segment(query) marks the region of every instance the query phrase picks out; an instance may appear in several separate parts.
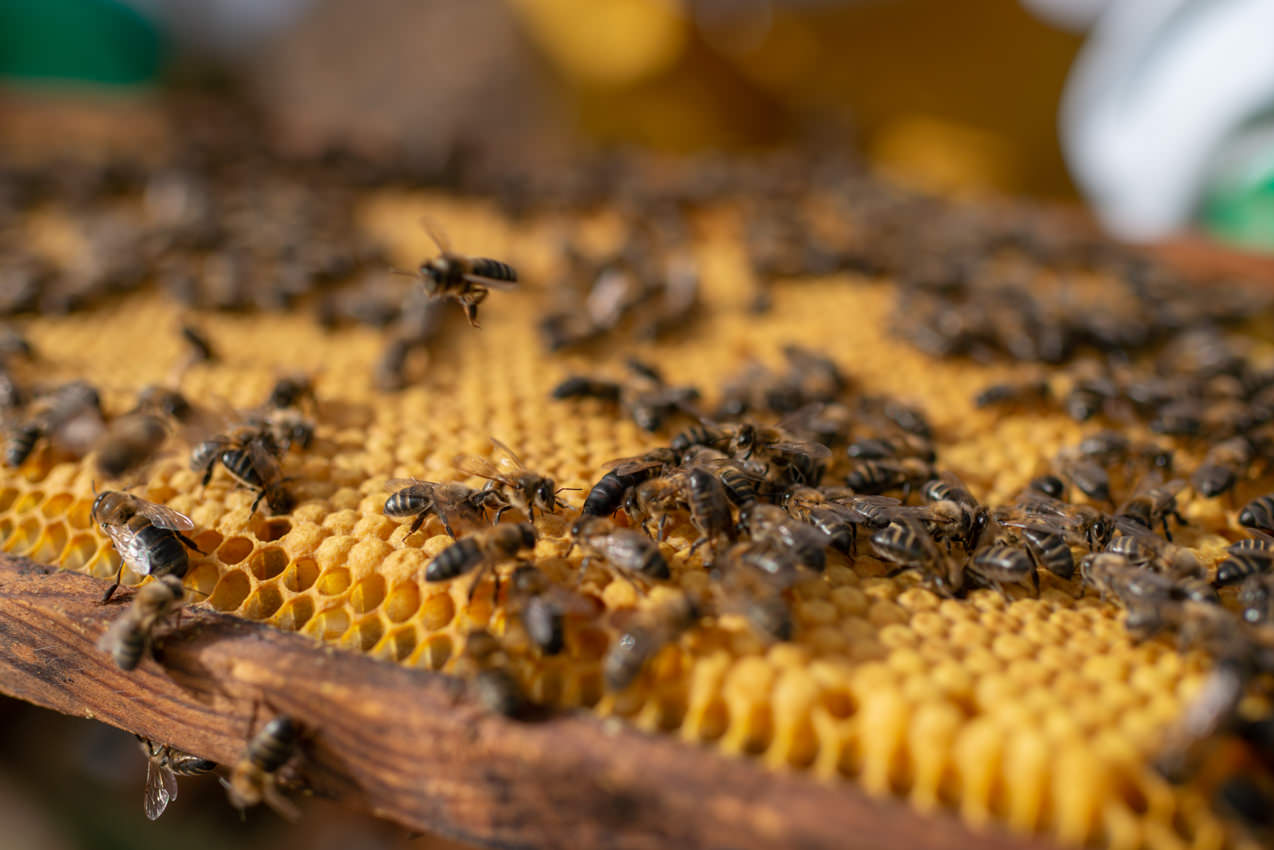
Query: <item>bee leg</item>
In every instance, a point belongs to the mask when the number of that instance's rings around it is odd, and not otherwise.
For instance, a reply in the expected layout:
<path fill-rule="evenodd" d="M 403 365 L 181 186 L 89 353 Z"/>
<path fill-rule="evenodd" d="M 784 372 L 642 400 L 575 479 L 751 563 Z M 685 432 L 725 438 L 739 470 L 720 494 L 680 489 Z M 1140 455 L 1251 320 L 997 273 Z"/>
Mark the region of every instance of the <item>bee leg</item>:
<path fill-rule="evenodd" d="M 478 304 L 470 300 L 466 299 L 461 301 L 466 317 L 470 325 L 475 328 L 481 328 L 477 318 Z"/>
<path fill-rule="evenodd" d="M 447 534 L 454 539 L 458 539 L 451 526 L 448 518 L 445 513 L 440 513 L 439 517 Z"/>
<path fill-rule="evenodd" d="M 511 505 L 505 504 L 498 508 L 492 523 L 494 525 L 499 524 L 502 516 L 506 512 L 511 508 Z"/>
<path fill-rule="evenodd" d="M 120 585 L 120 581 L 122 574 L 123 567 L 122 565 L 112 584 L 107 590 L 101 599 L 99 604 L 104 604 L 110 600 L 114 593 Z"/>
<path fill-rule="evenodd" d="M 265 498 L 265 490 L 261 489 L 258 493 L 251 506 L 251 513 L 255 514 L 261 501 Z"/>
<path fill-rule="evenodd" d="M 408 535 L 413 534 L 419 530 L 428 516 L 428 510 L 424 510 L 417 514 L 410 527 Z"/>
<path fill-rule="evenodd" d="M 666 530 L 668 519 L 668 514 L 664 513 L 660 518 L 657 525 L 658 533 L 658 540 L 661 542 L 665 540 L 666 534 Z"/>
<path fill-rule="evenodd" d="M 904 565 L 891 570 L 885 574 L 885 578 L 893 578 L 905 572 L 911 568 Z"/>
<path fill-rule="evenodd" d="M 1168 520 L 1169 516 L 1169 512 L 1165 512 L 1161 518 L 1164 538 L 1171 543 L 1173 540 L 1170 530 Z"/>
<path fill-rule="evenodd" d="M 210 481 L 214 471 L 214 464 L 209 464 L 205 469 L 201 481 L 201 486 L 206 487 Z"/>
<path fill-rule="evenodd" d="M 706 535 L 696 540 L 691 546 L 688 553 L 689 555 L 693 555 L 698 548 L 704 544 L 709 542 L 709 539 Z"/>
<path fill-rule="evenodd" d="M 1038 569 L 1036 568 L 1031 570 L 1031 576 L 1035 598 L 1039 598 L 1041 593 L 1039 574 Z"/>
<path fill-rule="evenodd" d="M 174 531 L 174 533 L 181 541 L 184 545 L 200 554 L 205 554 L 192 539 L 188 537 L 184 534 L 178 531 Z"/>

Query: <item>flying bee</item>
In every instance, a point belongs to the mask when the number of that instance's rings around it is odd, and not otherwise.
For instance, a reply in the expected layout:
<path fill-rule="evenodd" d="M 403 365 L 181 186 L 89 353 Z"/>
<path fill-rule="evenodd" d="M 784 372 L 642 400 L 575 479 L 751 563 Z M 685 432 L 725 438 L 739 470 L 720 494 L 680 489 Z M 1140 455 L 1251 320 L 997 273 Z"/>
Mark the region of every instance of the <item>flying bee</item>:
<path fill-rule="evenodd" d="M 975 396 L 974 405 L 978 408 L 997 406 L 1006 406 L 1023 407 L 1036 406 L 1049 403 L 1052 399 L 1052 392 L 1048 381 L 1041 379 L 1033 379 L 1015 383 L 1002 383 L 988 386 Z"/>
<path fill-rule="evenodd" d="M 1029 547 L 1012 545 L 1005 543 L 994 543 L 975 552 L 967 569 L 977 577 L 989 582 L 1006 600 L 1010 598 L 1002 585 L 1007 584 L 1030 584 L 1034 591 L 1034 595 L 1038 598 L 1040 590 L 1038 573 L 1033 551 Z"/>
<path fill-rule="evenodd" d="M 649 611 L 643 612 L 612 643 L 603 660 L 603 677 L 608 689 L 615 691 L 623 690 L 633 683 L 649 661 L 664 647 L 672 644 L 698 620 L 699 608 L 689 596 L 678 595 Z"/>
<path fill-rule="evenodd" d="M 299 817 L 299 811 L 279 790 L 278 772 L 298 753 L 302 734 L 301 727 L 290 716 L 278 715 L 273 718 L 248 742 L 243 756 L 231 769 L 229 778 L 220 780 L 227 790 L 231 804 L 241 810 L 265 802 L 285 819 L 296 821 Z"/>
<path fill-rule="evenodd" d="M 118 587 L 124 564 L 140 575 L 184 577 L 189 565 L 188 548 L 198 552 L 198 546 L 181 532 L 192 530 L 195 526 L 190 518 L 166 506 L 153 503 L 125 492 L 106 490 L 97 495 L 91 508 L 91 517 L 110 538 L 122 561 L 120 572 L 101 600 L 106 602 Z"/>
<path fill-rule="evenodd" d="M 427 226 L 429 233 L 440 253 L 422 262 L 418 269 L 418 276 L 427 295 L 435 299 L 451 298 L 460 304 L 471 326 L 478 327 L 478 307 L 488 297 L 490 289 L 503 290 L 515 290 L 518 277 L 516 270 L 508 264 L 489 258 L 467 256 L 453 252 L 444 235 Z"/>
<path fill-rule="evenodd" d="M 190 324 L 183 324 L 180 328 L 180 335 L 190 350 L 189 363 L 204 363 L 215 362 L 218 358 L 215 349 L 205 334 L 196 327 Z"/>
<path fill-rule="evenodd" d="M 1267 533 L 1274 533 L 1274 492 L 1255 498 L 1241 508 L 1238 515 L 1238 522 L 1245 527 Z"/>
<path fill-rule="evenodd" d="M 1254 447 L 1247 437 L 1239 436 L 1214 444 L 1208 451 L 1203 460 L 1192 475 L 1191 482 L 1197 492 L 1206 498 L 1212 498 L 1233 490 L 1242 472 L 1254 457 Z"/>
<path fill-rule="evenodd" d="M 598 605 L 585 596 L 571 593 L 553 583 L 543 571 L 529 564 L 519 564 L 514 570 L 510 579 L 509 607 L 519 618 L 530 639 L 543 655 L 557 655 L 565 648 L 566 618 L 572 613 L 597 614 Z"/>
<path fill-rule="evenodd" d="M 114 621 L 99 641 L 98 648 L 110 654 L 119 668 L 129 672 L 136 668 L 151 645 L 156 627 L 179 609 L 185 597 L 185 593 L 181 578 L 173 574 L 164 574 L 139 588 L 128 610 Z"/>
<path fill-rule="evenodd" d="M 485 508 L 499 495 L 491 491 L 474 490 L 462 484 L 449 482 L 439 483 L 414 479 L 391 479 L 386 486 L 393 491 L 384 504 L 384 515 L 395 518 L 415 517 L 407 534 L 416 533 L 431 514 L 437 516 L 449 536 L 457 538 L 451 521 L 462 519 L 471 523 L 477 523 L 485 519 Z"/>
<path fill-rule="evenodd" d="M 456 468 L 468 474 L 486 479 L 503 494 L 506 503 L 495 513 L 494 522 L 498 523 L 505 510 L 515 507 L 533 521 L 535 517 L 534 511 L 538 507 L 542 513 L 554 513 L 565 504 L 556 497 L 562 490 L 557 488 L 553 479 L 528 470 L 515 452 L 497 439 L 491 438 L 492 444 L 505 455 L 498 466 L 483 458 L 472 455 L 460 455 L 455 462 Z"/>
<path fill-rule="evenodd" d="M 903 515 L 893 520 L 886 526 L 873 534 L 871 540 L 874 549 L 878 556 L 897 565 L 894 573 L 910 569 L 920 572 L 925 582 L 933 587 L 940 595 L 951 596 L 961 591 L 964 586 L 964 563 L 943 553 L 929 534 L 917 519 Z"/>
<path fill-rule="evenodd" d="M 1187 483 L 1182 480 L 1174 480 L 1161 484 L 1147 483 L 1140 486 L 1132 497 L 1119 508 L 1115 515 L 1116 522 L 1123 520 L 1132 522 L 1146 529 L 1151 529 L 1158 525 L 1162 525 L 1164 537 L 1169 541 L 1173 540 L 1168 525 L 1169 516 L 1176 519 L 1178 523 L 1184 525 L 1185 521 L 1177 509 L 1177 496 Z"/>
<path fill-rule="evenodd" d="M 611 469 L 588 491 L 581 511 L 581 515 L 608 517 L 623 506 L 631 489 L 644 482 L 677 465 L 679 460 L 677 453 L 671 449 L 660 447 L 642 455 L 610 461 L 607 465 Z"/>
<path fill-rule="evenodd" d="M 495 570 L 500 562 L 516 558 L 521 551 L 534 549 L 538 538 L 534 526 L 529 523 L 497 525 L 457 540 L 441 551 L 426 567 L 425 578 L 428 582 L 446 581 L 477 569 L 478 573 L 470 585 L 468 596 L 471 601 L 484 572 Z M 499 577 L 497 572 L 494 595 L 498 595 Z"/>
<path fill-rule="evenodd" d="M 832 539 L 816 527 L 794 519 L 784 509 L 765 503 L 757 502 L 749 505 L 740 512 L 740 526 L 745 529 L 753 541 L 788 551 L 798 563 L 812 570 L 823 572 L 826 564 L 826 550 Z"/>
<path fill-rule="evenodd" d="M 586 552 L 581 569 L 585 569 L 592 558 L 602 560 L 625 575 L 639 575 L 649 579 L 666 579 L 670 577 L 668 565 L 657 544 L 646 535 L 635 530 L 620 528 L 607 518 L 582 515 L 572 526 L 572 549 L 577 545 Z"/>
<path fill-rule="evenodd" d="M 215 762 L 195 756 L 165 744 L 161 745 L 141 736 L 136 737 L 147 760 L 147 770 L 144 795 L 144 811 L 149 820 L 156 820 L 163 814 L 169 803 L 176 800 L 178 795 L 177 776 L 191 776 L 207 774 L 217 767 Z"/>

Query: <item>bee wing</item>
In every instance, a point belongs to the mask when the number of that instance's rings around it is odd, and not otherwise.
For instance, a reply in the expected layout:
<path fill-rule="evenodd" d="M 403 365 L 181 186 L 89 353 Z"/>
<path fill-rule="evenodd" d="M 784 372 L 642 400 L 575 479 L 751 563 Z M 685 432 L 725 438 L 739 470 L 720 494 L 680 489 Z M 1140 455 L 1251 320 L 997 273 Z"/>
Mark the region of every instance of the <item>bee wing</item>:
<path fill-rule="evenodd" d="M 611 460 L 603 464 L 603 468 L 613 471 L 618 475 L 631 475 L 649 469 L 657 468 L 663 465 L 661 462 L 638 456 Z"/>
<path fill-rule="evenodd" d="M 518 288 L 518 283 L 515 281 L 509 281 L 486 277 L 470 273 L 462 276 L 466 281 L 484 286 L 490 289 L 506 291 L 514 290 Z"/>
<path fill-rule="evenodd" d="M 820 443 L 794 440 L 776 442 L 772 446 L 772 451 L 788 454 L 803 454 L 808 455 L 815 460 L 828 460 L 831 456 L 831 450 L 826 446 Z"/>
<path fill-rule="evenodd" d="M 192 530 L 195 526 L 194 522 L 187 516 L 165 505 L 157 504 L 141 500 L 138 511 L 149 519 L 154 526 L 175 531 L 185 531 Z"/>
<path fill-rule="evenodd" d="M 509 483 L 507 478 L 496 466 L 486 459 L 478 456 L 466 454 L 459 454 L 453 460 L 453 465 L 457 470 L 466 474 L 502 483 Z"/>
<path fill-rule="evenodd" d="M 430 216 L 425 215 L 421 215 L 418 220 L 421 225 L 426 231 L 439 250 L 444 253 L 451 253 L 451 244 L 445 232 L 434 221 Z"/>
<path fill-rule="evenodd" d="M 521 470 L 526 469 L 525 465 L 518 454 L 506 444 L 494 437 L 490 437 L 492 444 L 500 451 L 507 455 L 517 468 Z"/>
<path fill-rule="evenodd" d="M 107 523 L 103 527 L 124 563 L 140 575 L 148 575 L 150 571 L 150 566 L 145 547 L 141 544 L 137 535 L 123 525 L 115 523 Z"/>
<path fill-rule="evenodd" d="M 177 785 L 175 777 L 168 768 L 158 765 L 152 760 L 148 760 L 144 796 L 144 810 L 148 819 L 154 821 L 162 815 L 169 803 L 177 798 Z"/>
<path fill-rule="evenodd" d="M 388 479 L 385 483 L 385 488 L 395 490 L 422 485 L 428 485 L 434 483 L 421 479 L 407 477 L 403 478 L 396 478 Z"/>
<path fill-rule="evenodd" d="M 263 441 L 259 439 L 252 439 L 247 447 L 251 461 L 261 479 L 268 484 L 278 478 L 280 469 L 278 461 L 275 456 L 268 451 Z"/>

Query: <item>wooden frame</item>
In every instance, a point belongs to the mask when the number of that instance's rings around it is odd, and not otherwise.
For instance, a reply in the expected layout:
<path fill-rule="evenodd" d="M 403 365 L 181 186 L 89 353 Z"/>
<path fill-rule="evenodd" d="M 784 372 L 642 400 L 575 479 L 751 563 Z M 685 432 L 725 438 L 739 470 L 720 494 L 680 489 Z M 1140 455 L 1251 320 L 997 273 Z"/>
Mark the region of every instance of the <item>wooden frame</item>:
<path fill-rule="evenodd" d="M 416 829 L 495 847 L 732 848 L 972 848 L 1024 850 L 1048 845 L 994 831 L 975 833 L 949 815 L 922 816 L 898 801 L 875 801 L 848 784 L 823 784 L 800 774 L 776 772 L 664 736 L 648 735 L 583 712 L 564 712 L 524 722 L 487 714 L 468 696 L 464 682 L 439 674 L 409 669 L 316 643 L 297 635 L 207 611 L 189 611 L 152 658 L 131 673 L 122 671 L 95 644 L 108 623 L 123 610 L 131 594 L 101 606 L 102 581 L 3 554 L 0 558 L 0 692 L 64 713 L 92 718 L 226 764 L 240 758 L 255 705 L 258 725 L 272 712 L 288 712 L 308 729 L 302 757 L 295 764 L 299 781 L 313 792 Z"/>

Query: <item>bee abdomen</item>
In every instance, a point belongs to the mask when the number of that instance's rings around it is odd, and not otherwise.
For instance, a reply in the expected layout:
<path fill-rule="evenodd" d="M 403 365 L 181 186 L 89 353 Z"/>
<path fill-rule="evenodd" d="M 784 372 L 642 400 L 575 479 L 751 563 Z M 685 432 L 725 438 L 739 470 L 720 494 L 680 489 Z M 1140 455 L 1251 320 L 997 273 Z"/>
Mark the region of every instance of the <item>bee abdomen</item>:
<path fill-rule="evenodd" d="M 505 263 L 492 259 L 479 257 L 472 260 L 473 274 L 495 280 L 514 282 L 518 281 L 517 272 L 513 267 Z"/>
<path fill-rule="evenodd" d="M 16 467 L 21 465 L 33 452 L 37 443 L 42 435 L 42 429 L 38 425 L 28 424 L 17 428 L 10 437 L 5 449 L 5 461 L 10 466 Z"/>
<path fill-rule="evenodd" d="M 179 578 L 184 576 L 189 567 L 189 555 L 181 541 L 172 531 L 152 525 L 148 525 L 137 532 L 137 537 L 147 559 L 148 573 L 153 576 L 173 575 Z"/>
<path fill-rule="evenodd" d="M 299 728 L 291 718 L 282 715 L 273 718 L 251 742 L 247 751 L 247 759 L 262 772 L 274 773 L 286 763 L 291 757 L 300 734 Z"/>
<path fill-rule="evenodd" d="M 412 516 L 426 509 L 430 500 L 423 494 L 405 490 L 394 493 L 387 498 L 384 507 L 384 515 L 392 517 L 401 517 Z"/>
<path fill-rule="evenodd" d="M 609 516 L 619 509 L 630 486 L 612 471 L 605 474 L 589 491 L 582 507 L 582 514 L 586 516 Z"/>
<path fill-rule="evenodd" d="M 124 671 L 132 671 L 138 666 L 145 652 L 147 641 L 146 635 L 143 630 L 135 627 L 130 627 L 121 631 L 117 639 L 111 647 L 111 655 L 117 666 Z"/>
<path fill-rule="evenodd" d="M 560 653 L 564 648 L 564 619 L 560 612 L 549 602 L 539 597 L 535 597 L 526 604 L 522 616 L 523 624 L 529 636 L 544 655 L 553 655 Z"/>
<path fill-rule="evenodd" d="M 479 564 L 483 557 L 480 547 L 473 539 L 466 537 L 446 547 L 426 567 L 425 581 L 434 582 L 449 580 L 463 574 Z"/>
<path fill-rule="evenodd" d="M 1270 494 L 1256 498 L 1245 505 L 1238 515 L 1238 521 L 1243 526 L 1260 530 L 1274 532 L 1274 494 Z"/>
<path fill-rule="evenodd" d="M 262 485 L 261 479 L 248 451 L 241 449 L 229 449 L 222 452 L 220 456 L 220 463 L 235 480 L 244 485 L 253 488 L 260 489 Z"/>

